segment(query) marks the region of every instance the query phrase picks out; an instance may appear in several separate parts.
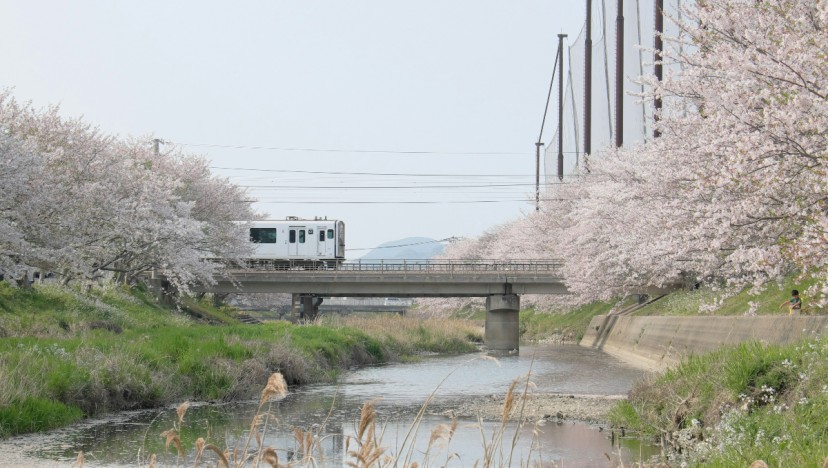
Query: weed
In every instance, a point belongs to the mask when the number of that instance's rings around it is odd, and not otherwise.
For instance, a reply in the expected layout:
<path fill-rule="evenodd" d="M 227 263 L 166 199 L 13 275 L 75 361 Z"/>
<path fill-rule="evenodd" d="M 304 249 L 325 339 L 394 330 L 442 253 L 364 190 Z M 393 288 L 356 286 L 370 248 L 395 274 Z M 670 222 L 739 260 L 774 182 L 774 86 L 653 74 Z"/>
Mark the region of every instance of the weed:
<path fill-rule="evenodd" d="M 10 405 L 0 408 L 0 437 L 5 437 L 19 433 L 44 431 L 64 426 L 82 419 L 83 413 L 80 408 L 65 405 L 59 402 L 38 398 L 26 398 L 19 401 L 14 401 Z"/>

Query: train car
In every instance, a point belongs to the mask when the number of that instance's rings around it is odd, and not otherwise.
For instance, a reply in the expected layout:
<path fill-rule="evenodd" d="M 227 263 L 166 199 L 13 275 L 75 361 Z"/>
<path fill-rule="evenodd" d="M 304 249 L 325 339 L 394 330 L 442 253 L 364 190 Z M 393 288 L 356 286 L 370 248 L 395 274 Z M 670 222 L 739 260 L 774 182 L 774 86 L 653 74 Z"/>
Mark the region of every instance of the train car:
<path fill-rule="evenodd" d="M 277 268 L 332 268 L 345 260 L 345 223 L 340 220 L 329 220 L 325 218 L 303 219 L 296 217 L 288 217 L 284 220 L 265 220 L 248 222 L 250 242 L 254 244 L 255 252 L 253 256 L 248 262 L 251 266 L 271 266 Z"/>

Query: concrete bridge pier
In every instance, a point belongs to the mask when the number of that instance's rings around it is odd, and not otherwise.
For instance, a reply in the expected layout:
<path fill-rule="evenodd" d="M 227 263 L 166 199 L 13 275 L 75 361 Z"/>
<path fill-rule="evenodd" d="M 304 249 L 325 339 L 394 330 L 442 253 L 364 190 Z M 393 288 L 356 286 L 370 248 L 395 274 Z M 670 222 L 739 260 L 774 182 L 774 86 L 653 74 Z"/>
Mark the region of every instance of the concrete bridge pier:
<path fill-rule="evenodd" d="M 489 350 L 519 350 L 519 316 L 520 302 L 518 294 L 487 295 L 486 304 L 486 317 L 484 343 Z"/>
<path fill-rule="evenodd" d="M 294 314 L 294 320 L 298 310 L 298 320 L 303 321 L 315 321 L 319 314 L 319 307 L 323 301 L 323 299 L 314 295 L 298 294 L 294 293 L 292 310 Z"/>

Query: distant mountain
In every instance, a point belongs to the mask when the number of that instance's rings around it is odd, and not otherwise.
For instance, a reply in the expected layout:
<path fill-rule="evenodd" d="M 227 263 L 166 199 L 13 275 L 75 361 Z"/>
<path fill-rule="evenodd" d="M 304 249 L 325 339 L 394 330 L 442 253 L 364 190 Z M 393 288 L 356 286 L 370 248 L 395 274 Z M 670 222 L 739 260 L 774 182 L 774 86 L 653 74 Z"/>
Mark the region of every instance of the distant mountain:
<path fill-rule="evenodd" d="M 444 249 L 444 245 L 434 239 L 423 237 L 410 237 L 402 239 L 383 243 L 360 258 L 362 260 L 378 260 L 429 259 L 441 253 Z"/>

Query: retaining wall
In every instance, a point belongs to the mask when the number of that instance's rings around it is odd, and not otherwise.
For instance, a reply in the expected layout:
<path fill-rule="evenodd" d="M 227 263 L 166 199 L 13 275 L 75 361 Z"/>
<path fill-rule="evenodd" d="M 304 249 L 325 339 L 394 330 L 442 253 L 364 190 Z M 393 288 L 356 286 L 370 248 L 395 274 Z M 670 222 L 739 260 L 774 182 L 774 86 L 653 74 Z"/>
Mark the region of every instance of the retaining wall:
<path fill-rule="evenodd" d="M 701 316 L 683 317 L 649 316 L 640 317 L 607 315 L 594 317 L 579 345 L 600 349 L 633 365 L 652 370 L 662 370 L 679 363 L 682 358 L 692 354 L 698 355 L 715 350 L 723 345 L 736 344 L 747 341 L 758 341 L 770 344 L 787 344 L 828 334 L 828 316 L 789 316 L 785 315 L 724 317 Z"/>

